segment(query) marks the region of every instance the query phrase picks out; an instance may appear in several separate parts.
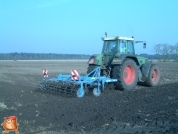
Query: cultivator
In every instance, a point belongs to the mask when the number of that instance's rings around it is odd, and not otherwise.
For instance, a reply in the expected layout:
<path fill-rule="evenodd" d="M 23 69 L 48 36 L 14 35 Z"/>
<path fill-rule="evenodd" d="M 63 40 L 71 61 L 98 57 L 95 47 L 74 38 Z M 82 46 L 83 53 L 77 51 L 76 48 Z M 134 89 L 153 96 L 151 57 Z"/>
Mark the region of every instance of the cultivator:
<path fill-rule="evenodd" d="M 117 79 L 112 79 L 105 76 L 100 76 L 100 67 L 95 68 L 95 69 L 85 76 L 80 76 L 76 70 L 71 71 L 71 75 L 67 75 L 59 74 L 57 78 L 44 79 L 42 83 L 38 86 L 42 90 L 47 90 L 49 91 L 61 93 L 69 95 L 75 95 L 80 98 L 84 96 L 87 89 L 88 89 L 87 87 L 93 88 L 93 94 L 96 96 L 100 96 L 101 92 L 102 89 L 102 92 L 105 88 L 105 84 L 108 83 L 113 82 L 117 82 Z"/>

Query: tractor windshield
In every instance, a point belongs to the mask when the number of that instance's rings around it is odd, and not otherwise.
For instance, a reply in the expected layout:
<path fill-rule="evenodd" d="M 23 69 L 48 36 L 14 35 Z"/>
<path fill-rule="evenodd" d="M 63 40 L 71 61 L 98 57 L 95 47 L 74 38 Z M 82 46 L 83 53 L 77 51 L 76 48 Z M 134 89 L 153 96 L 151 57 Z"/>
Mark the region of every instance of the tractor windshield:
<path fill-rule="evenodd" d="M 108 41 L 104 41 L 104 43 L 102 53 L 115 53 L 113 54 L 117 53 L 117 47 L 118 49 L 117 45 L 118 47 L 118 41 L 116 40 L 106 40 Z"/>

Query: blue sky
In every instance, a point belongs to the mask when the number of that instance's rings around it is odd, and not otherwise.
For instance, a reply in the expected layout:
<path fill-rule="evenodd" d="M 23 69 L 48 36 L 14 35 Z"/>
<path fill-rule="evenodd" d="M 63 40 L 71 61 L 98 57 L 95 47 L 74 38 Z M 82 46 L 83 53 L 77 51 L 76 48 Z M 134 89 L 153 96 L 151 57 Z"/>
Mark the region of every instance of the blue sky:
<path fill-rule="evenodd" d="M 105 37 L 104 32 L 107 31 L 109 36 L 126 36 L 130 37 L 134 36 L 136 40 L 145 40 L 147 43 L 147 48 L 143 50 L 141 44 L 135 47 L 137 53 L 147 53 L 152 54 L 153 45 L 160 43 L 166 43 L 174 45 L 178 42 L 178 0 L 167 1 L 169 0 L 47 0 L 0 0 L 0 53 L 17 52 L 51 53 L 76 54 L 94 54 L 101 53 L 102 45 L 101 37 Z"/>

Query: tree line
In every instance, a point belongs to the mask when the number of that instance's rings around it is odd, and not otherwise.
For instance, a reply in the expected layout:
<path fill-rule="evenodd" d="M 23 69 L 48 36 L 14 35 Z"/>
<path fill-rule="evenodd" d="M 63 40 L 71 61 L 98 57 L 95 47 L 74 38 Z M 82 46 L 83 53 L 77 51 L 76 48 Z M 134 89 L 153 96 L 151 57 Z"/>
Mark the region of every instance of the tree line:
<path fill-rule="evenodd" d="M 174 45 L 164 44 L 158 44 L 154 45 L 153 50 L 156 54 L 156 59 L 158 59 L 160 61 L 167 61 L 171 60 L 176 61 L 178 62 L 178 43 Z"/>
<path fill-rule="evenodd" d="M 74 59 L 90 59 L 88 58 L 92 55 L 78 54 L 65 54 L 47 53 L 28 53 L 20 52 L 22 53 L 14 52 L 12 53 L 0 53 L 0 60 L 34 60 L 57 60 Z M 158 44 L 154 45 L 153 50 L 156 53 L 152 55 L 146 54 L 141 54 L 139 55 L 147 58 L 151 60 L 154 59 L 156 59 L 160 61 L 168 61 L 172 60 L 173 61 L 177 61 L 178 63 L 178 43 L 174 45 L 164 44 Z"/>
<path fill-rule="evenodd" d="M 19 60 L 57 60 L 62 59 L 60 60 L 65 59 L 63 60 L 68 59 L 89 59 L 90 55 L 80 54 L 63 54 L 47 53 L 26 53 L 20 52 L 22 53 L 13 52 L 15 53 L 0 53 L 0 60 L 16 60 L 14 61 Z"/>

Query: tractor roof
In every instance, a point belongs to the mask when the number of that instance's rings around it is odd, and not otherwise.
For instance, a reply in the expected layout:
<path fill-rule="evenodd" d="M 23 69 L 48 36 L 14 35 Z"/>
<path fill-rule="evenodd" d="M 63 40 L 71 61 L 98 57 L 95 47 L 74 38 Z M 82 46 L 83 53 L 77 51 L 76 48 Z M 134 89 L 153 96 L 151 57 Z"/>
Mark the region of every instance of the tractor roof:
<path fill-rule="evenodd" d="M 123 37 L 116 36 L 114 37 L 106 37 L 101 39 L 106 40 L 115 40 L 120 39 L 125 40 L 129 40 L 133 41 L 134 39 L 135 38 Z"/>

